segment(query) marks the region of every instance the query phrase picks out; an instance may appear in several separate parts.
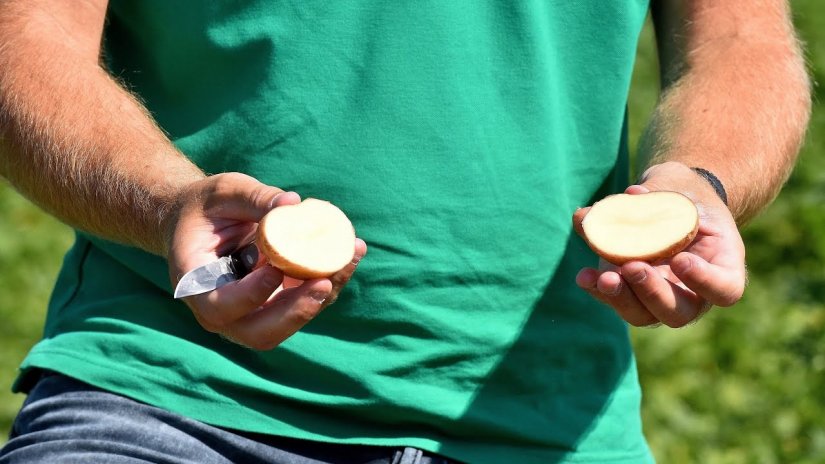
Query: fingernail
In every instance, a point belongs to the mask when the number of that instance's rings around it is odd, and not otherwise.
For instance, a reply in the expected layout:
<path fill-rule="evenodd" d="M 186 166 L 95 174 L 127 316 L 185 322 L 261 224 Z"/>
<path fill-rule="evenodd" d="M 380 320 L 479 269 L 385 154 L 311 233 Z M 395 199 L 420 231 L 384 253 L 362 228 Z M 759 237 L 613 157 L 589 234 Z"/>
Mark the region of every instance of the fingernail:
<path fill-rule="evenodd" d="M 283 191 L 277 194 L 276 194 L 270 202 L 269 207 L 270 209 L 274 209 L 276 206 L 277 201 L 283 196 L 295 192 L 289 191 Z"/>
<path fill-rule="evenodd" d="M 328 296 L 329 295 L 325 292 L 319 291 L 314 291 L 310 292 L 309 297 L 319 303 L 319 304 L 323 304 L 326 300 Z"/>
<path fill-rule="evenodd" d="M 277 201 L 279 197 L 280 197 L 286 193 L 288 193 L 282 191 L 274 196 L 271 200 L 268 207 L 270 208 L 268 209 L 274 209 Z"/>

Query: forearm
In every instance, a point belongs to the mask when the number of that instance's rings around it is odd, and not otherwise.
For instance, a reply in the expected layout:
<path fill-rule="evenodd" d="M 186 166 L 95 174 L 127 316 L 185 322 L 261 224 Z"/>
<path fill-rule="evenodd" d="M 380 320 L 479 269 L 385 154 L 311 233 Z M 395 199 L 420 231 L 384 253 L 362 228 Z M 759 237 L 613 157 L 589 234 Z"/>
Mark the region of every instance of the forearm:
<path fill-rule="evenodd" d="M 810 111 L 810 86 L 802 57 L 790 23 L 787 7 L 780 1 L 752 2 L 715 2 L 707 0 L 674 7 L 674 2 L 659 2 L 667 4 L 659 14 L 671 18 L 671 22 L 660 20 L 657 24 L 663 67 L 663 95 L 639 146 L 642 168 L 667 161 L 674 161 L 711 170 L 722 182 L 728 193 L 730 210 L 739 223 L 745 222 L 772 200 L 790 173 L 803 138 Z M 667 44 L 666 34 L 681 38 Z M 680 17 L 675 25 L 673 17 Z"/>
<path fill-rule="evenodd" d="M 98 64 L 100 31 L 95 32 L 97 41 L 72 38 L 70 27 L 102 27 L 104 11 L 88 9 L 80 24 L 72 24 L 77 18 L 66 19 L 53 10 L 39 9 L 23 2 L 8 2 L 0 16 L 0 126 L 3 138 L 0 144 L 0 173 L 27 197 L 68 224 L 105 238 L 140 247 L 157 254 L 165 254 L 168 225 L 178 194 L 183 187 L 203 177 L 201 171 L 179 153 L 138 102 L 109 76 Z M 62 2 L 65 8 L 95 8 L 87 3 Z"/>

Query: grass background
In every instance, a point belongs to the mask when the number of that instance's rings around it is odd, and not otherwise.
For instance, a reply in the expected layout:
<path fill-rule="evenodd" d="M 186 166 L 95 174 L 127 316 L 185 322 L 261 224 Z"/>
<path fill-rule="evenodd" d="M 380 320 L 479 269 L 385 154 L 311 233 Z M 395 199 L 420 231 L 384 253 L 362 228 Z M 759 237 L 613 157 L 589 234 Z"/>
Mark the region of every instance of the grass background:
<path fill-rule="evenodd" d="M 825 158 L 825 114 L 822 110 L 822 88 L 816 87 L 814 115 L 808 139 L 795 172 L 777 201 L 743 231 L 748 251 L 750 285 L 742 301 L 733 308 L 714 311 L 697 324 L 683 329 L 632 330 L 644 392 L 643 413 L 648 438 L 658 460 L 664 463 L 701 462 L 711 464 L 764 463 L 825 463 L 825 280 Z M 9 391 L 18 365 L 31 345 L 39 338 L 47 300 L 63 254 L 73 240 L 72 231 L 33 206 L 0 181 L 0 343 L 0 442 L 5 441 L 13 416 L 24 398 Z M 631 95 L 631 140 L 636 141 L 657 97 L 656 58 L 649 27 L 642 37 Z M 806 46 L 813 80 L 825 83 L 825 4 L 820 0 L 795 0 L 791 1 L 800 35 Z"/>
<path fill-rule="evenodd" d="M 633 335 L 644 393 L 643 416 L 648 439 L 660 463 L 825 463 L 825 207 L 825 113 L 823 109 L 823 88 L 815 87 L 814 110 L 808 138 L 795 171 L 777 200 L 757 219 L 744 228 L 750 284 L 742 301 L 730 309 L 717 309 L 695 325 L 679 330 L 635 329 Z M 798 31 L 805 44 L 810 70 L 815 82 L 825 83 L 825 4 L 820 0 L 796 0 L 791 2 Z M 640 45 L 631 96 L 631 140 L 636 141 L 657 96 L 655 51 L 649 27 Z"/>

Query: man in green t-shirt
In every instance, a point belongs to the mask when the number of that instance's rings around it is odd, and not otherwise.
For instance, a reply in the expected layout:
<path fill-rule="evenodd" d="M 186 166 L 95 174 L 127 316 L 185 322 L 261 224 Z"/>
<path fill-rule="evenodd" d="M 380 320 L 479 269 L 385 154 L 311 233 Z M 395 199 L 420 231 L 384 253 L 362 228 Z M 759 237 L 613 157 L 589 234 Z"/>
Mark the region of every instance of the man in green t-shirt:
<path fill-rule="evenodd" d="M 786 2 L 645 0 L 517 2 L 197 2 L 10 0 L 0 5 L 0 171 L 21 193 L 78 230 L 51 297 L 44 336 L 24 360 L 15 389 L 29 394 L 0 457 L 5 462 L 520 462 L 651 462 L 639 417 L 640 392 L 626 324 L 684 326 L 714 306 L 736 304 L 745 286 L 744 248 L 737 227 L 773 199 L 792 168 L 809 114 L 809 85 Z M 328 199 L 347 213 L 358 233 L 352 264 L 330 278 L 295 280 L 268 265 L 211 292 L 175 301 L 171 290 L 183 274 L 247 244 L 263 214 L 305 197 Z M 701 210 L 698 236 L 687 249 L 665 262 L 601 265 L 576 233 L 587 210 L 577 208 L 624 189 L 635 195 L 668 189 L 686 194 Z M 641 143 L 638 184 L 629 186 L 626 103 L 638 36 L 649 11 L 656 26 L 664 92 Z"/>

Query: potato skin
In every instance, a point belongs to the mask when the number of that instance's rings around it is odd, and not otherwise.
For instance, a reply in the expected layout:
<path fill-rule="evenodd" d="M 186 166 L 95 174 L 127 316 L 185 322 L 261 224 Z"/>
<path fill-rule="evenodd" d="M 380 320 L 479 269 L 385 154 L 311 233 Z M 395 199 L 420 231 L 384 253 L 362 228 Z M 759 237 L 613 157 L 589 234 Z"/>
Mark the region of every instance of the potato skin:
<path fill-rule="evenodd" d="M 674 243 L 671 247 L 661 250 L 658 252 L 644 255 L 634 256 L 625 256 L 612 254 L 595 246 L 585 237 L 585 240 L 589 247 L 599 256 L 609 263 L 619 266 L 631 261 L 642 261 L 652 263 L 662 260 L 669 259 L 685 249 L 694 239 L 698 232 L 698 220 L 695 227 L 690 234 L 684 237 L 681 241 Z"/>

